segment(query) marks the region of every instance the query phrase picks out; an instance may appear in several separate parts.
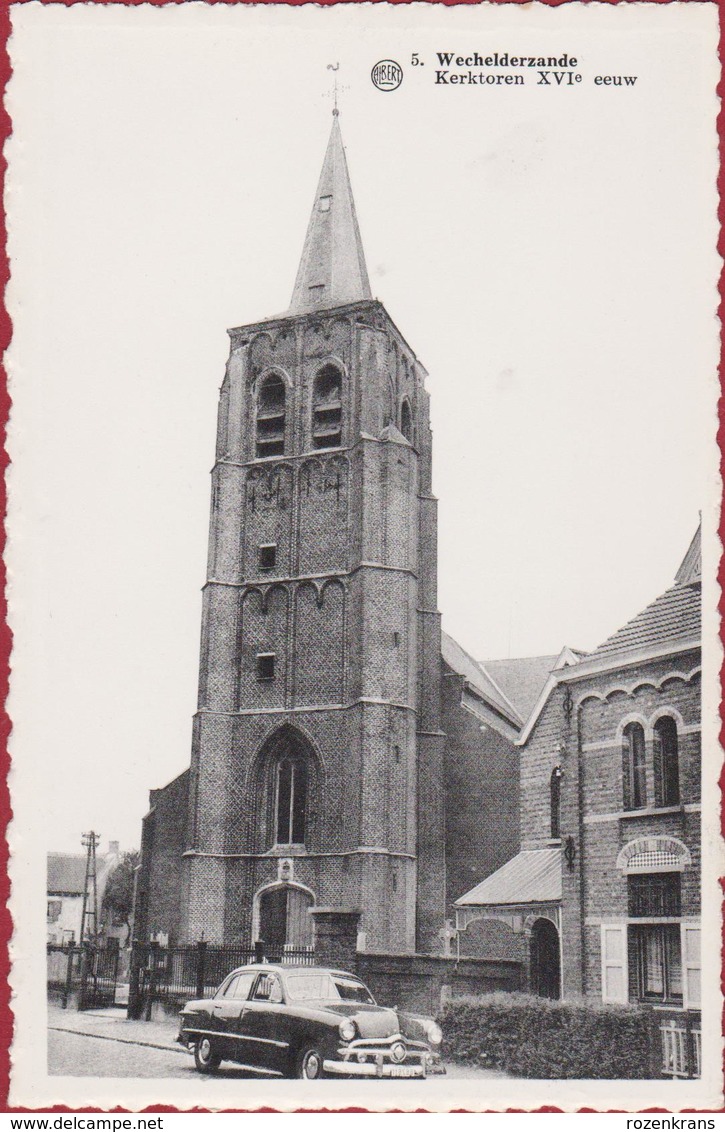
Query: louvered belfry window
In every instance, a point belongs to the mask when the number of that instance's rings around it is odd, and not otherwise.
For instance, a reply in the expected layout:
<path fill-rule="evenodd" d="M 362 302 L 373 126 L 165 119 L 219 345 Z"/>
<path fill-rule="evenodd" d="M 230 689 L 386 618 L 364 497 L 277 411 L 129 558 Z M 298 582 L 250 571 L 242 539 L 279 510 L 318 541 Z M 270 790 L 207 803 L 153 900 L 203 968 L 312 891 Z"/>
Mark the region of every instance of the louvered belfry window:
<path fill-rule="evenodd" d="M 285 383 L 279 375 L 272 374 L 263 381 L 258 395 L 256 429 L 256 454 L 259 458 L 284 454 L 285 439 L 286 393 Z"/>
<path fill-rule="evenodd" d="M 340 371 L 333 364 L 327 364 L 316 376 L 313 392 L 312 419 L 312 440 L 314 449 L 340 447 L 342 440 L 342 379 Z"/>

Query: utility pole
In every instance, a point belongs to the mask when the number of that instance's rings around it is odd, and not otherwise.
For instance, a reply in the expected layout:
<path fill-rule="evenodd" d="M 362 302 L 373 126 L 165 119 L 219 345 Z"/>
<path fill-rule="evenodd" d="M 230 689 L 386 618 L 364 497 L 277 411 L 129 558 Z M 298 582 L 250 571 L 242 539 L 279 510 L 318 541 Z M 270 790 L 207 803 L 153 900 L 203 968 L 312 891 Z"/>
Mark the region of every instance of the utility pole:
<path fill-rule="evenodd" d="M 91 942 L 96 942 L 98 931 L 97 878 L 96 855 L 96 848 L 101 836 L 92 831 L 83 834 L 81 843 L 87 851 L 81 925 L 81 934 L 80 943 L 83 944 L 87 940 Z"/>

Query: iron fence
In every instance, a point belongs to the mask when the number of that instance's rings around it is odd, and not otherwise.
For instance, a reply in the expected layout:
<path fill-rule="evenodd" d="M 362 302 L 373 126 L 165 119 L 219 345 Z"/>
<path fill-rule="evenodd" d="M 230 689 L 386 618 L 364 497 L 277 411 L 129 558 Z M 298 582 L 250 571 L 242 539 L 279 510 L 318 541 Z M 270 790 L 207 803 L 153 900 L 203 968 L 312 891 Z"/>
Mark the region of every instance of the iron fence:
<path fill-rule="evenodd" d="M 133 943 L 131 956 L 128 1018 L 151 1018 L 152 1005 L 156 1002 L 171 1006 L 182 1005 L 190 999 L 212 997 L 220 984 L 229 972 L 240 966 L 262 961 L 292 965 L 315 965 L 314 948 L 270 947 L 259 944 L 255 947 L 213 945 L 202 941 L 194 945 L 163 947 L 156 943 Z"/>
<path fill-rule="evenodd" d="M 99 946 L 85 942 L 82 946 L 75 944 L 59 945 L 47 944 L 47 986 L 49 993 L 59 997 L 64 1010 L 73 1000 L 80 1011 L 100 1006 L 112 1005 L 115 1001 L 119 961 L 119 950 L 117 946 Z"/>

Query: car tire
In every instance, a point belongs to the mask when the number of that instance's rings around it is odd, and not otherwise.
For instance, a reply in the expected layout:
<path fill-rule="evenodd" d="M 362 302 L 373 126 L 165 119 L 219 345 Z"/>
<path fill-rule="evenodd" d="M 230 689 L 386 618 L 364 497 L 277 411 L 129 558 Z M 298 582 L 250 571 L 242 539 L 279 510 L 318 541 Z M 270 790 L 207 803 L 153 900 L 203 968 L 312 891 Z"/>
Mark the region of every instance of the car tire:
<path fill-rule="evenodd" d="M 305 1046 L 297 1054 L 295 1065 L 295 1074 L 296 1078 L 314 1080 L 324 1077 L 323 1058 L 318 1049 L 314 1046 Z"/>
<path fill-rule="evenodd" d="M 202 1038 L 194 1044 L 194 1058 L 196 1069 L 201 1073 L 207 1074 L 215 1071 L 220 1065 L 222 1059 L 219 1055 L 213 1052 L 212 1044 L 208 1038 Z"/>

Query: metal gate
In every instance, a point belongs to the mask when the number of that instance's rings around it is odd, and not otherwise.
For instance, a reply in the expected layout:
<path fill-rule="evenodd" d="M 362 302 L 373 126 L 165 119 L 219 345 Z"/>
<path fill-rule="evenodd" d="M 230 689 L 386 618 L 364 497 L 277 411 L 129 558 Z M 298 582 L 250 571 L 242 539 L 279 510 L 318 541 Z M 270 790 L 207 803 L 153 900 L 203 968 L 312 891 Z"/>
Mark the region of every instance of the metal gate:
<path fill-rule="evenodd" d="M 81 973 L 78 1006 L 79 1011 L 108 1006 L 112 1006 L 115 1002 L 119 960 L 119 947 L 96 947 L 84 944 L 81 960 Z"/>

